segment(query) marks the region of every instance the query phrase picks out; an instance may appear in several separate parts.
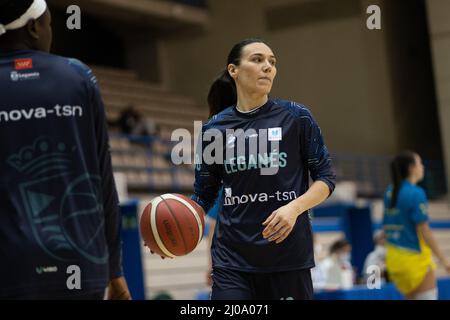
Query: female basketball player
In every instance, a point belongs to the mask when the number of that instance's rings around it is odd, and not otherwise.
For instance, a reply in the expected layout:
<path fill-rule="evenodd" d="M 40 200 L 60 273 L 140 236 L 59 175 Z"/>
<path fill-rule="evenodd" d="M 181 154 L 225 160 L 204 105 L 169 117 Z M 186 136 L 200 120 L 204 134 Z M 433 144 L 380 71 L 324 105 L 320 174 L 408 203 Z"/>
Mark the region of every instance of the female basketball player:
<path fill-rule="evenodd" d="M 0 119 L 0 234 L 0 299 L 103 299 L 107 286 L 109 299 L 127 299 L 131 298 L 122 270 L 121 219 L 119 204 L 113 176 L 104 107 L 96 80 L 90 69 L 79 61 L 49 54 L 52 41 L 51 14 L 45 0 L 0 0 L 0 98 L 2 115 Z M 76 278 L 79 286 L 70 287 Z M 8 115 L 18 115 L 14 121 Z M 26 112 L 27 116 L 19 116 Z"/>
<path fill-rule="evenodd" d="M 268 98 L 277 72 L 275 55 L 267 44 L 257 39 L 249 39 L 236 44 L 229 53 L 226 69 L 212 85 L 208 97 L 212 118 L 203 127 L 201 136 L 206 136 L 213 129 L 222 135 L 203 143 L 203 147 L 198 149 L 197 159 L 204 159 L 213 141 L 224 141 L 218 153 L 223 152 L 224 162 L 201 161 L 196 167 L 195 194 L 193 198 L 207 213 L 216 198 L 219 189 L 223 183 L 223 207 L 219 214 L 212 247 L 213 278 L 212 299 L 312 299 L 313 292 L 310 269 L 314 266 L 312 231 L 307 211 L 325 200 L 334 189 L 335 176 L 331 168 L 331 160 L 318 125 L 307 108 L 294 102 Z M 308 173 L 315 182 L 309 188 Z"/>
<path fill-rule="evenodd" d="M 428 220 L 426 195 L 422 188 L 416 185 L 424 176 L 424 168 L 420 156 L 412 152 L 407 151 L 402 153 L 395 158 L 391 164 L 392 184 L 387 191 L 385 197 L 384 229 L 386 234 L 387 240 L 386 266 L 389 278 L 393 281 L 399 290 L 404 294 L 407 299 L 426 300 L 437 300 L 435 265 L 432 259 L 432 251 L 449 273 L 450 265 L 437 244 L 429 227 Z"/>

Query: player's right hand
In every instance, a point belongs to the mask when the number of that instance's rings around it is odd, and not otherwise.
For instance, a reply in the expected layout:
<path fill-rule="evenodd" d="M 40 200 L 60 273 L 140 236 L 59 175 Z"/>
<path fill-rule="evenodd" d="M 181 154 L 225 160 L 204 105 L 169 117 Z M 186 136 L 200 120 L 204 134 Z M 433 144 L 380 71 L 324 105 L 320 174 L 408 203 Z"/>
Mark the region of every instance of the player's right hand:
<path fill-rule="evenodd" d="M 149 248 L 151 254 L 155 254 L 155 252 L 154 252 Z M 165 259 L 165 257 L 163 256 L 159 256 L 162 258 L 160 259 Z M 143 245 L 147 247 L 147 245 L 145 244 Z"/>
<path fill-rule="evenodd" d="M 160 256 L 161 259 L 165 259 L 165 257 L 164 256 Z M 151 254 L 156 254 L 151 250 L 150 250 Z"/>
<path fill-rule="evenodd" d="M 165 259 L 167 257 L 161 256 L 160 255 L 161 259 Z M 151 249 L 150 252 L 151 254 L 155 254 Z"/>

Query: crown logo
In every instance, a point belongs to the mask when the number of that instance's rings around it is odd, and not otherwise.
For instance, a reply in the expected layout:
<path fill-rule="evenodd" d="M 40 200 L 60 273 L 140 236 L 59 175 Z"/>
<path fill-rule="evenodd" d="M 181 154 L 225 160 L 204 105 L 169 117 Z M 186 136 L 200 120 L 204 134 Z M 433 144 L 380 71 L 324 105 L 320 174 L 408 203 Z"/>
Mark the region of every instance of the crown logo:
<path fill-rule="evenodd" d="M 30 146 L 26 146 L 20 149 L 19 152 L 8 157 L 7 163 L 19 172 L 36 177 L 43 175 L 49 175 L 51 171 L 58 170 L 58 172 L 65 171 L 70 168 L 71 158 L 71 154 L 73 150 L 69 150 L 65 143 L 61 142 L 53 142 L 51 138 L 47 137 L 40 137 Z"/>

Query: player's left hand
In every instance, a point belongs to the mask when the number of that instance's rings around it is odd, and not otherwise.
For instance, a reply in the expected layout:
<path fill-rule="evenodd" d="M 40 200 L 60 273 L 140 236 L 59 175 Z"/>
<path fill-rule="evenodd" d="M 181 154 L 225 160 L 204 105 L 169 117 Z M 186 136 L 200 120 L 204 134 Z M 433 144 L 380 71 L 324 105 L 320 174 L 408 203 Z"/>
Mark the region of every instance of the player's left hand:
<path fill-rule="evenodd" d="M 276 210 L 263 222 L 263 226 L 266 226 L 262 233 L 264 238 L 270 241 L 275 241 L 277 244 L 280 243 L 286 239 L 292 230 L 296 222 L 297 218 L 299 214 L 298 210 L 292 206 L 288 205 L 283 206 Z"/>

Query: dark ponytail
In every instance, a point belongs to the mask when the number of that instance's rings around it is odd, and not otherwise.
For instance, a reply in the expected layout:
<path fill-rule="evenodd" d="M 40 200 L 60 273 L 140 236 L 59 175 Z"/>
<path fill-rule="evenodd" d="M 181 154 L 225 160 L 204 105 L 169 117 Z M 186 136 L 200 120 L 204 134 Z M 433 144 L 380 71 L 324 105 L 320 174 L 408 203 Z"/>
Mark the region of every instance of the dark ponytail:
<path fill-rule="evenodd" d="M 232 105 L 236 103 L 237 99 L 236 86 L 234 80 L 229 74 L 228 70 L 224 70 L 220 76 L 214 81 L 210 88 L 207 100 L 209 107 L 209 118 L 216 114 L 220 112 L 227 107 Z"/>
<path fill-rule="evenodd" d="M 236 104 L 237 100 L 237 94 L 235 81 L 229 74 L 227 68 L 229 64 L 233 64 L 239 67 L 242 51 L 242 49 L 246 46 L 253 43 L 263 43 L 268 45 L 265 41 L 255 38 L 249 38 L 251 39 L 246 39 L 234 45 L 228 56 L 226 67 L 225 69 L 213 83 L 210 88 L 207 99 L 210 113 L 210 117 L 220 112 L 230 106 Z"/>
<path fill-rule="evenodd" d="M 398 195 L 402 181 L 409 176 L 409 171 L 411 166 L 415 164 L 416 160 L 416 153 L 409 151 L 404 151 L 395 157 L 391 164 L 391 177 L 393 186 L 392 191 L 391 197 L 390 208 L 394 208 L 398 199 Z"/>

